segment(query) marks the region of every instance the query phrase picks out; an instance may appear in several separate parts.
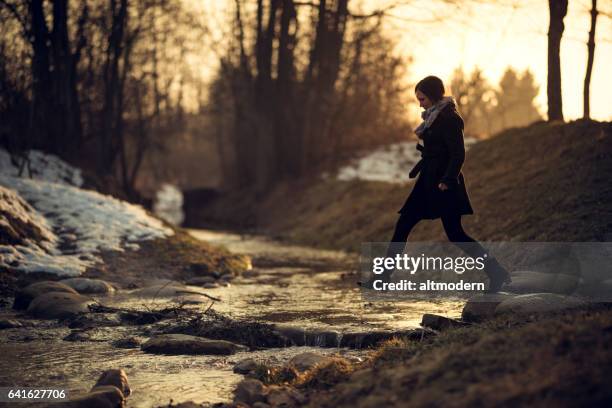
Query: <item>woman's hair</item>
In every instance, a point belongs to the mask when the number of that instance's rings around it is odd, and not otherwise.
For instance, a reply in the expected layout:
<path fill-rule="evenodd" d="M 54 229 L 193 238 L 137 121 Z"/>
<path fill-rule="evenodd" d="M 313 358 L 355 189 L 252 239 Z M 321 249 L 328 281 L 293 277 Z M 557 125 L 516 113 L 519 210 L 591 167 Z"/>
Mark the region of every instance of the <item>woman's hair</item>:
<path fill-rule="evenodd" d="M 435 76 L 428 76 L 418 82 L 415 88 L 415 92 L 419 91 L 426 95 L 432 102 L 436 102 L 443 98 L 445 91 L 443 83 L 441 79 Z"/>

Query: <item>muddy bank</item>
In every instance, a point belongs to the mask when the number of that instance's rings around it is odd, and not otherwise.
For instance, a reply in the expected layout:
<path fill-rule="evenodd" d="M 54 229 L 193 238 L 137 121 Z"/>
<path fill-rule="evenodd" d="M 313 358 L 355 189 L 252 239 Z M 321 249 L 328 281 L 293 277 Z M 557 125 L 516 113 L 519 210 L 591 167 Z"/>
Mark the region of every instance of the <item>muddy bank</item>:
<path fill-rule="evenodd" d="M 235 401 L 255 407 L 258 400 L 274 406 L 281 393 L 288 406 L 329 407 L 482 406 L 608 406 L 612 401 L 612 350 L 609 346 L 612 336 L 612 309 L 601 305 L 557 313 L 500 316 L 483 323 L 447 328 L 439 334 L 420 341 L 396 339 L 387 342 L 360 362 L 351 362 L 344 358 L 323 359 L 318 365 L 288 381 L 252 380 L 240 384 L 235 391 Z"/>

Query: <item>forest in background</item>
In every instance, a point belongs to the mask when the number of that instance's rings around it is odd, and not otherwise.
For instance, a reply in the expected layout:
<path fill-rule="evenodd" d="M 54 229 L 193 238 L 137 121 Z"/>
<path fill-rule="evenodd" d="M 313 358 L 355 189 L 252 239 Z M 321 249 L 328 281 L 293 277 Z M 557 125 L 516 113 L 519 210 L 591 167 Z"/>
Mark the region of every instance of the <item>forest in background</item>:
<path fill-rule="evenodd" d="M 389 11 L 402 2 L 390 3 L 384 8 L 364 13 L 356 2 L 348 0 L 321 0 L 313 3 L 290 0 L 236 0 L 228 3 L 221 40 L 212 40 L 210 21 L 187 2 L 167 0 L 27 0 L 0 0 L 0 143 L 19 161 L 26 162 L 26 150 L 34 148 L 53 153 L 89 171 L 97 188 L 138 202 L 157 183 L 172 181 L 186 186 L 198 179 L 213 178 L 226 188 L 252 188 L 263 193 L 281 180 L 301 177 L 336 166 L 355 152 L 410 138 L 412 126 L 405 108 L 413 103 L 413 84 L 408 79 L 413 57 L 396 52 L 397 41 L 382 28 Z M 485 138 L 511 126 L 521 126 L 543 118 L 533 103 L 539 89 L 531 73 L 508 69 L 498 84 L 490 84 L 478 68 L 469 73 L 458 67 L 449 83 L 449 93 L 455 96 L 466 123 L 466 135 Z M 549 119 L 559 119 L 560 77 L 555 74 L 567 2 L 550 1 L 549 46 Z M 215 70 L 210 80 L 204 81 L 188 57 L 196 53 L 214 56 L 208 65 Z M 185 101 L 188 92 L 196 93 L 196 104 Z M 441 6 L 456 6 L 455 1 L 447 0 Z M 196 163 L 205 163 L 198 175 Z"/>

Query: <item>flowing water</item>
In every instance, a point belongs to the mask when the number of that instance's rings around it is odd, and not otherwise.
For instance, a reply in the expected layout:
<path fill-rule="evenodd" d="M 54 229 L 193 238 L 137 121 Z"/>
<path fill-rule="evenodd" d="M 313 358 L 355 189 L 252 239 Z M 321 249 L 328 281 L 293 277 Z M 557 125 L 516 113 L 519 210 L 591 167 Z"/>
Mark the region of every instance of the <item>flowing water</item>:
<path fill-rule="evenodd" d="M 395 330 L 418 327 L 423 313 L 434 313 L 454 317 L 459 315 L 464 302 L 458 299 L 388 302 L 372 302 L 362 299 L 360 291 L 355 284 L 355 255 L 278 243 L 263 237 L 204 230 L 190 230 L 193 237 L 222 245 L 234 252 L 252 256 L 254 268 L 231 282 L 230 286 L 204 290 L 207 294 L 222 299 L 213 305 L 214 310 L 234 318 L 247 318 L 263 322 L 293 326 L 317 332 L 334 331 L 338 333 L 338 343 L 343 333 L 388 329 Z M 126 326 L 95 328 L 91 341 L 73 342 L 61 340 L 71 332 L 69 328 L 42 321 L 33 320 L 34 328 L 8 329 L 0 331 L 0 386 L 41 387 L 67 388 L 72 395 L 89 390 L 103 370 L 122 367 L 127 373 L 133 393 L 128 399 L 128 407 L 152 407 L 175 402 L 190 401 L 211 403 L 231 400 L 233 387 L 244 377 L 233 373 L 232 368 L 237 361 L 249 357 L 280 365 L 295 355 L 307 351 L 329 354 L 339 353 L 352 358 L 363 356 L 367 351 L 328 347 L 329 339 L 322 338 L 314 343 L 324 347 L 290 347 L 238 353 L 231 356 L 166 356 L 143 353 L 140 349 L 115 348 L 110 342 L 131 335 L 134 329 Z M 98 300 L 108 306 L 152 309 L 177 300 L 170 298 L 136 298 L 128 292 L 121 293 Z M 15 313 L 6 306 L 1 312 L 0 318 L 15 318 Z M 206 309 L 206 303 L 190 307 Z"/>

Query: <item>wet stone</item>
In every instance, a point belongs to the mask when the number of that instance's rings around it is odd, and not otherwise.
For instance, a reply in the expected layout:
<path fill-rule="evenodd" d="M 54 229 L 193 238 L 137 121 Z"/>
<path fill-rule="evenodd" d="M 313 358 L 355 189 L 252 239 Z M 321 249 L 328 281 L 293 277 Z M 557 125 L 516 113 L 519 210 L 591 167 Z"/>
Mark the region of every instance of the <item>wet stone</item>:
<path fill-rule="evenodd" d="M 280 336 L 285 339 L 287 346 L 302 346 L 306 345 L 306 331 L 302 328 L 286 325 L 280 325 L 276 324 L 273 330 Z"/>
<path fill-rule="evenodd" d="M 247 358 L 239 361 L 234 365 L 233 371 L 234 373 L 241 374 L 245 375 L 255 370 L 259 365 L 255 360 L 251 358 Z"/>
<path fill-rule="evenodd" d="M 19 310 L 23 310 L 27 309 L 33 299 L 43 294 L 51 292 L 63 292 L 67 293 L 78 294 L 76 290 L 69 286 L 63 283 L 52 281 L 41 281 L 33 283 L 18 291 L 15 296 L 13 308 Z"/>
<path fill-rule="evenodd" d="M 37 297 L 28 305 L 27 313 L 34 317 L 44 319 L 57 319 L 69 317 L 81 313 L 85 313 L 89 312 L 88 305 L 93 304 L 93 300 L 87 297 L 77 294 L 61 292 L 50 292 Z"/>
<path fill-rule="evenodd" d="M 245 379 L 238 384 L 234 392 L 234 402 L 238 403 L 242 403 L 248 405 L 252 405 L 258 402 L 265 402 L 268 390 L 266 386 L 260 381 L 255 379 Z"/>
<path fill-rule="evenodd" d="M 97 387 L 104 386 L 113 386 L 119 389 L 125 397 L 129 396 L 131 394 L 131 390 L 126 372 L 122 369 L 110 369 L 103 372 L 98 379 L 92 390 Z"/>
<path fill-rule="evenodd" d="M 495 310 L 495 315 L 508 313 L 521 314 L 544 313 L 561 311 L 586 306 L 588 303 L 579 298 L 571 296 L 567 296 L 551 293 L 538 293 L 530 294 L 518 295 L 512 298 L 505 300 L 498 305 Z"/>
<path fill-rule="evenodd" d="M 153 337 L 140 346 L 144 352 L 159 354 L 186 354 L 229 355 L 239 351 L 245 351 L 249 348 L 238 344 L 223 340 L 213 340 L 201 337 L 182 334 L 164 334 Z"/>
<path fill-rule="evenodd" d="M 270 386 L 268 390 L 268 394 L 266 400 L 270 407 L 281 407 L 285 408 L 296 407 L 302 405 L 307 401 L 303 394 L 298 391 L 294 388 L 289 387 L 285 386 Z"/>
<path fill-rule="evenodd" d="M 574 292 L 578 286 L 580 280 L 577 276 L 558 273 L 549 273 L 533 271 L 516 271 L 512 273 L 512 283 L 504 286 L 504 290 L 513 293 L 525 294 L 526 293 L 549 293 L 570 294 Z"/>
<path fill-rule="evenodd" d="M 503 301 L 516 295 L 500 292 L 499 293 L 481 294 L 476 295 L 470 298 L 465 305 L 462 312 L 462 320 L 468 322 L 480 322 L 492 317 L 494 315 L 496 307 Z"/>
<path fill-rule="evenodd" d="M 422 317 L 421 326 L 433 329 L 434 330 L 440 331 L 455 327 L 459 327 L 467 325 L 467 323 L 454 319 L 438 315 L 432 314 L 424 314 Z"/>
<path fill-rule="evenodd" d="M 115 288 L 109 283 L 103 280 L 98 279 L 84 278 L 70 278 L 61 280 L 60 283 L 66 284 L 66 285 L 71 287 L 81 294 L 98 294 L 107 295 L 115 293 Z"/>
<path fill-rule="evenodd" d="M 328 361 L 331 361 L 331 357 L 311 352 L 304 352 L 293 357 L 288 363 L 288 365 L 293 367 L 300 372 L 304 372 L 313 368 L 318 365 Z"/>
<path fill-rule="evenodd" d="M 127 348 L 125 349 L 134 348 L 140 348 L 142 344 L 142 342 L 139 338 L 132 336 L 130 337 L 124 338 L 113 341 L 112 344 L 114 347 L 121 348 Z"/>

